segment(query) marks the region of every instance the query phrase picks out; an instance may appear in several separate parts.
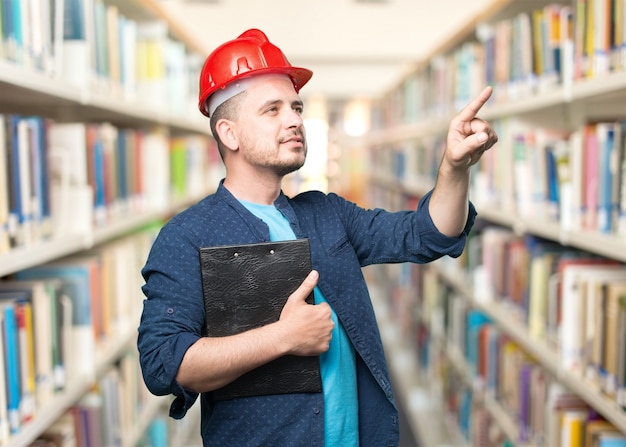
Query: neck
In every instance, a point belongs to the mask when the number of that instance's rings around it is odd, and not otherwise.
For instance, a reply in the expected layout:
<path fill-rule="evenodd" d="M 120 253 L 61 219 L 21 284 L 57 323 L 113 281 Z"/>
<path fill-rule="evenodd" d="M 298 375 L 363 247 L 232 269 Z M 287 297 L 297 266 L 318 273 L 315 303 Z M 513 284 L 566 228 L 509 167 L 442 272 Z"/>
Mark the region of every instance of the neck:
<path fill-rule="evenodd" d="M 224 185 L 235 198 L 254 203 L 266 205 L 272 205 L 280 194 L 282 178 L 268 178 L 256 175 L 237 175 L 232 173 L 228 173 L 224 181 Z"/>

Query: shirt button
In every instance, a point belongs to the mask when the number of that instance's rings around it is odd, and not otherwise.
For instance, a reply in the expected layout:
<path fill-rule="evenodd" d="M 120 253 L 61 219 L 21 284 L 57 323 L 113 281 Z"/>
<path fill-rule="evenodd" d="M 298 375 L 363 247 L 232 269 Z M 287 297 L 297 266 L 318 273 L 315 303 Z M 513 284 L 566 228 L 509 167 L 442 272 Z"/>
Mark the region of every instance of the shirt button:
<path fill-rule="evenodd" d="M 320 414 L 320 409 L 316 407 L 314 408 L 313 409 L 313 410 L 316 415 Z"/>

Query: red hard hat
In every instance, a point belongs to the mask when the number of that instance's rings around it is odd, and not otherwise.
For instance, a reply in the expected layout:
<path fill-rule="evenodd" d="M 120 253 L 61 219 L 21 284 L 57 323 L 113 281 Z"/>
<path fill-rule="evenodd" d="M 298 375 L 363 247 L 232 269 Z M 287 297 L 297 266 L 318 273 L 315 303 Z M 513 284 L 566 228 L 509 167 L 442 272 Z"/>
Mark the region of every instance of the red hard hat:
<path fill-rule="evenodd" d="M 291 79 L 297 92 L 312 78 L 312 71 L 304 68 L 293 67 L 279 48 L 271 43 L 263 32 L 257 29 L 249 29 L 236 38 L 217 47 L 206 59 L 201 72 L 199 84 L 199 109 L 204 115 L 209 116 L 206 106 L 207 99 L 219 89 L 224 87 L 228 84 L 239 79 L 259 74 L 274 73 L 287 74 Z"/>

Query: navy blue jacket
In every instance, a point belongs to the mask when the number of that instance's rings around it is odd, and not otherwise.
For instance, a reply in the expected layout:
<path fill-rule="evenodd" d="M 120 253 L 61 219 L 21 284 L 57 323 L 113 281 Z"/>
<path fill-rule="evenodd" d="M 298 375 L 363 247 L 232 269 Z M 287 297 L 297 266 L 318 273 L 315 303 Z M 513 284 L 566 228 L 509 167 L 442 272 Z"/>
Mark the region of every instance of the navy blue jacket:
<path fill-rule="evenodd" d="M 319 273 L 319 286 L 341 321 L 356 351 L 359 407 L 359 429 L 361 445 L 375 447 L 396 446 L 398 442 L 398 418 L 377 323 L 361 268 L 370 264 L 404 262 L 425 263 L 446 255 L 455 257 L 461 254 L 476 214 L 473 206 L 469 203 L 470 215 L 463 234 L 456 239 L 438 233 L 427 211 L 430 193 L 423 198 L 416 211 L 388 212 L 380 209 L 366 210 L 334 194 L 307 192 L 290 199 L 282 194 L 274 204 L 290 222 L 297 238 L 310 238 L 312 265 Z M 175 395 L 169 415 L 181 419 L 199 396 L 184 388 L 174 380 L 185 351 L 201 336 L 204 315 L 198 247 L 270 241 L 268 226 L 245 209 L 221 183 L 216 192 L 173 218 L 160 230 L 142 273 L 146 282 L 142 289 L 146 297 L 138 337 L 141 368 L 146 386 L 156 395 Z M 201 430 L 204 446 L 323 446 L 324 409 L 322 393 L 243 398 L 213 403 L 210 392 L 201 395 L 202 415 Z"/>

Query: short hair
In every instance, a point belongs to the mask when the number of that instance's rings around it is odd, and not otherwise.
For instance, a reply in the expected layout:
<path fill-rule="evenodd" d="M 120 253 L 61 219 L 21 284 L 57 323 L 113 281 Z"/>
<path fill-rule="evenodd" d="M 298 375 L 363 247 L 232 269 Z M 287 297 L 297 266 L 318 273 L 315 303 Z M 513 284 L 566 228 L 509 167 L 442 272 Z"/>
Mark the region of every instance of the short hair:
<path fill-rule="evenodd" d="M 223 161 L 228 150 L 221 140 L 216 130 L 216 125 L 219 120 L 224 119 L 234 121 L 237 119 L 241 103 L 245 95 L 246 91 L 242 91 L 236 95 L 219 105 L 211 116 L 210 119 L 210 128 L 214 138 L 215 138 L 220 155 Z"/>

